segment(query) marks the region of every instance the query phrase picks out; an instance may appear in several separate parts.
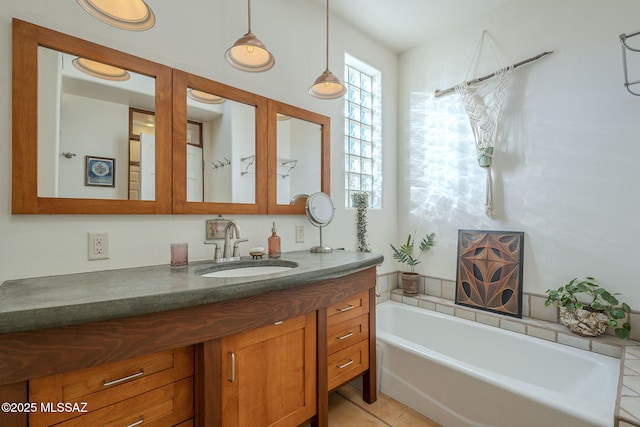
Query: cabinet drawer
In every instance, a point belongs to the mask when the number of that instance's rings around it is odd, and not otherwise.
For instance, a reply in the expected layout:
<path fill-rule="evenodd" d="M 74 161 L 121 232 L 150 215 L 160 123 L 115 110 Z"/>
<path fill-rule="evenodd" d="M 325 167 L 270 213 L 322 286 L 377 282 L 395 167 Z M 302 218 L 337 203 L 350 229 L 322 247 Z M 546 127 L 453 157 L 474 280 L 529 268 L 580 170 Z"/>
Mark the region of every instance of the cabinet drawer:
<path fill-rule="evenodd" d="M 329 326 L 350 319 L 354 318 L 369 312 L 369 291 L 365 291 L 331 306 L 327 309 L 328 323 Z"/>
<path fill-rule="evenodd" d="M 368 355 L 369 341 L 365 340 L 338 352 L 328 356 L 328 390 L 332 390 L 337 387 L 365 372 L 369 367 L 369 357 Z"/>
<path fill-rule="evenodd" d="M 368 338 L 369 332 L 369 315 L 366 313 L 358 317 L 344 321 L 328 327 L 328 354 L 331 354 L 357 343 Z"/>
<path fill-rule="evenodd" d="M 193 400 L 193 378 L 189 377 L 180 381 L 159 388 L 72 419 L 56 425 L 56 427 L 99 426 L 154 426 L 161 427 L 175 425 L 194 417 Z"/>
<path fill-rule="evenodd" d="M 29 381 L 29 396 L 31 402 L 69 402 L 74 403 L 86 402 L 87 410 L 94 411 L 193 375 L 194 370 L 193 347 L 183 348 L 157 353 L 70 372 L 38 378 Z M 51 425 L 77 415 L 72 413 L 38 412 L 30 415 L 30 425 L 37 426 Z"/>

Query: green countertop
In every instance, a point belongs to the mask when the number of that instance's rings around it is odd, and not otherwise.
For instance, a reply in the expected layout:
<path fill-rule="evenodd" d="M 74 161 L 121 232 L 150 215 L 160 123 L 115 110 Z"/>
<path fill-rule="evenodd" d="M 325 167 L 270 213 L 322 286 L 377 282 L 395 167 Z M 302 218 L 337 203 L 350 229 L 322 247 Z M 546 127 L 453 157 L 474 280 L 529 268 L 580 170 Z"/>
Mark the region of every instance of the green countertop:
<path fill-rule="evenodd" d="M 0 286 L 0 334 L 20 332 L 120 318 L 208 304 L 297 287 L 347 275 L 382 263 L 383 257 L 379 254 L 366 253 L 338 250 L 331 253 L 311 253 L 307 251 L 283 253 L 281 259 L 296 262 L 298 267 L 282 272 L 250 277 L 218 278 L 201 277 L 197 271 L 213 266 L 212 262 L 197 262 L 183 268 L 172 268 L 168 265 L 153 266 L 14 280 L 7 281 Z M 243 258 L 242 262 L 261 262 Z"/>

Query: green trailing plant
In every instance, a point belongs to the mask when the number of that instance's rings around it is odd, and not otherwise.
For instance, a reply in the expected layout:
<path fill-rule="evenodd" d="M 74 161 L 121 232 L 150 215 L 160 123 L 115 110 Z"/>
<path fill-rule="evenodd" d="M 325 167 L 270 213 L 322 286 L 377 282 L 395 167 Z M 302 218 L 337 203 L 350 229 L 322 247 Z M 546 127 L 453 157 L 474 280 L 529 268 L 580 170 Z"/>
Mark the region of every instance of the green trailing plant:
<path fill-rule="evenodd" d="M 397 248 L 392 244 L 390 245 L 393 251 L 393 258 L 402 264 L 406 264 L 409 268 L 410 272 L 414 272 L 416 266 L 421 262 L 420 259 L 423 253 L 431 249 L 435 244 L 435 233 L 427 234 L 421 241 L 418 247 L 418 253 L 416 257 L 414 255 L 415 231 L 414 234 L 409 234 L 406 243 Z"/>
<path fill-rule="evenodd" d="M 371 252 L 371 249 L 367 241 L 367 219 L 368 193 L 364 192 L 352 193 L 352 206 L 357 208 L 357 252 Z"/>
<path fill-rule="evenodd" d="M 622 339 L 628 339 L 631 328 L 630 324 L 626 321 L 619 326 L 620 320 L 626 318 L 627 314 L 631 312 L 630 306 L 623 302 L 621 304 L 616 297 L 620 293 L 611 293 L 599 285 L 593 277 L 587 277 L 583 279 L 574 278 L 565 285 L 555 290 L 550 289 L 546 291 L 548 295 L 545 306 L 554 304 L 560 307 L 564 307 L 568 310 L 574 310 L 583 309 L 588 311 L 604 313 L 608 318 L 608 323 L 610 327 L 614 328 L 615 335 Z"/>

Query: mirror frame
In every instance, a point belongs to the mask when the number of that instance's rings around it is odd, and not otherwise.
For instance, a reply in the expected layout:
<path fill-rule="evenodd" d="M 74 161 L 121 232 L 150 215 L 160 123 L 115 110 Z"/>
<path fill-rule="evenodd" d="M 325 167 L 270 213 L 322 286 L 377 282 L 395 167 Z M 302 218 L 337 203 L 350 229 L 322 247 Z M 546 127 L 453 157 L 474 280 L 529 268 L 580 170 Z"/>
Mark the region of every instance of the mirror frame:
<path fill-rule="evenodd" d="M 303 215 L 306 213 L 305 209 L 306 199 L 302 198 L 294 205 L 277 204 L 277 114 L 279 113 L 287 115 L 291 117 L 307 121 L 321 126 L 320 171 L 320 188 L 318 191 L 323 192 L 330 196 L 330 119 L 329 117 L 274 100 L 269 99 L 268 108 L 268 139 L 270 143 L 268 149 L 268 214 L 298 214 Z M 309 191 L 308 194 L 315 193 L 316 191 Z"/>
<path fill-rule="evenodd" d="M 171 214 L 171 173 L 172 167 L 171 150 L 172 102 L 171 79 L 171 68 L 163 65 L 71 36 L 13 18 L 12 111 L 12 214 Z M 38 197 L 37 180 L 38 119 L 37 114 L 38 94 L 38 46 L 88 58 L 155 78 L 156 136 L 156 177 L 155 200 L 95 199 Z"/>
<path fill-rule="evenodd" d="M 259 185 L 267 182 L 267 169 L 265 161 L 258 161 L 267 158 L 267 128 L 263 125 L 267 120 L 267 114 L 268 102 L 267 98 L 198 76 L 173 68 L 173 213 L 180 214 L 266 214 L 267 198 L 267 185 Z M 256 115 L 255 154 L 256 158 L 255 167 L 255 203 L 211 202 L 187 202 L 187 158 L 186 154 L 187 92 L 188 87 L 223 97 L 230 100 L 254 106 Z"/>

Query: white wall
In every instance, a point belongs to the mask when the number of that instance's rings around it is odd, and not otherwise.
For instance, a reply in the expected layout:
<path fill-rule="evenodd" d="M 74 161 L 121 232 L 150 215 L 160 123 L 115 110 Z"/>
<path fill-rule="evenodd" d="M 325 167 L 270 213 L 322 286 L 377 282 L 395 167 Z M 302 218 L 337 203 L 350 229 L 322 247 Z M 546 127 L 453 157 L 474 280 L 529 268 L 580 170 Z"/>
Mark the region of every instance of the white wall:
<path fill-rule="evenodd" d="M 0 93 L 7 95 L 0 98 L 0 284 L 8 279 L 169 263 L 171 242 L 188 242 L 190 261 L 212 258 L 211 246 L 204 246 L 205 220 L 217 215 L 199 216 L 185 215 L 129 216 L 11 215 L 11 68 L 11 18 L 14 17 L 209 78 L 233 86 L 329 116 L 332 121 L 332 197 L 337 207 L 335 219 L 324 231 L 324 243 L 337 247 L 356 249 L 355 210 L 343 209 L 343 100 L 322 101 L 307 95 L 308 87 L 324 69 L 324 6 L 315 2 L 282 0 L 262 0 L 252 4 L 252 30 L 275 55 L 276 65 L 271 71 L 258 74 L 237 71 L 224 62 L 224 51 L 246 32 L 246 3 L 233 0 L 193 0 L 186 5 L 182 2 L 152 0 L 148 2 L 156 14 L 157 23 L 151 30 L 140 33 L 123 31 L 99 22 L 85 12 L 74 1 L 54 2 L 47 0 L 0 0 Z M 340 20 L 332 18 L 330 68 L 339 76 L 343 75 L 344 52 L 348 51 L 382 71 L 384 83 L 383 122 L 385 193 L 385 210 L 369 211 L 370 241 L 374 251 L 388 254 L 387 245 L 396 238 L 397 78 L 397 55 L 347 27 Z M 318 244 L 318 231 L 302 216 L 236 216 L 244 236 L 251 240 L 243 247 L 266 246 L 273 219 L 277 222 L 283 251 L 306 249 Z M 87 232 L 109 231 L 111 259 L 87 262 Z M 295 224 L 305 224 L 306 243 L 295 244 Z M 394 263 L 386 263 L 381 271 L 396 269 Z"/>
<path fill-rule="evenodd" d="M 456 28 L 400 57 L 400 126 L 402 182 L 400 233 L 436 231 L 438 244 L 419 267 L 420 272 L 455 280 L 458 229 L 525 231 L 524 266 L 524 291 L 542 293 L 550 287 L 559 287 L 575 276 L 594 276 L 613 291 L 620 292 L 635 309 L 640 308 L 640 300 L 635 259 L 638 254 L 640 199 L 640 97 L 631 96 L 624 88 L 619 34 L 639 30 L 640 3 L 632 0 L 620 0 L 613 3 L 596 0 L 514 0 L 477 20 Z M 551 49 L 555 53 L 514 71 L 502 116 L 494 171 L 497 214 L 493 220 L 484 215 L 484 171 L 477 166 L 472 138 L 465 114 L 456 94 L 435 99 L 432 92 L 463 82 L 481 33 L 485 28 L 494 39 L 501 65 L 508 65 Z M 491 51 L 486 49 L 487 58 L 472 78 L 496 69 Z"/>

